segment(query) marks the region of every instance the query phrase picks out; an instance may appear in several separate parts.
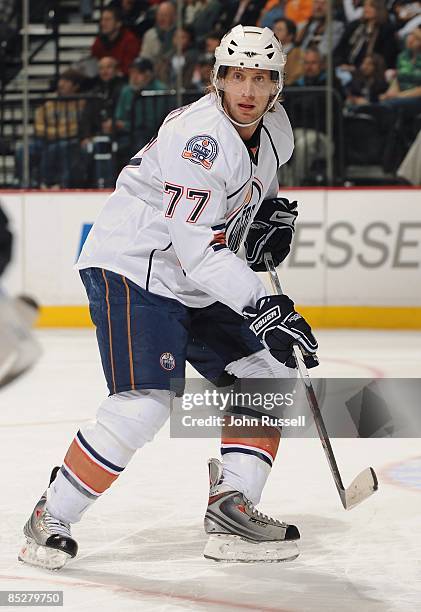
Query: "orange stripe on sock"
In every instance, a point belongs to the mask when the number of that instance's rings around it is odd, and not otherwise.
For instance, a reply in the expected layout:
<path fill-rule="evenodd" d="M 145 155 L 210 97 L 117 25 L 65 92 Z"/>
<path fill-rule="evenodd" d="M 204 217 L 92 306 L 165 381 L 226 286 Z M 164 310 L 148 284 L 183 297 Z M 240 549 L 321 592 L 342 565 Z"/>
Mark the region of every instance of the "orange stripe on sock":
<path fill-rule="evenodd" d="M 74 439 L 68 450 L 64 459 L 65 465 L 85 484 L 95 492 L 100 494 L 110 487 L 119 475 L 112 474 L 94 462 L 79 446 Z"/>
<path fill-rule="evenodd" d="M 116 392 L 115 376 L 114 367 L 113 349 L 112 336 L 112 332 L 110 312 L 109 291 L 109 287 L 108 282 L 106 278 L 105 271 L 106 270 L 102 269 L 102 274 L 106 287 L 106 301 L 107 305 L 108 327 L 109 333 L 110 353 L 110 357 L 112 376 L 113 386 L 113 390 L 115 394 Z"/>
<path fill-rule="evenodd" d="M 130 294 L 129 287 L 127 283 L 126 278 L 122 275 L 123 282 L 125 286 L 126 290 L 127 302 L 127 323 L 128 345 L 129 355 L 130 373 L 131 387 L 133 391 L 135 389 L 134 376 L 133 358 L 132 349 L 131 330 L 130 313 Z"/>
<path fill-rule="evenodd" d="M 245 426 L 236 425 L 232 426 L 224 425 L 222 430 L 221 441 L 222 444 L 229 444 L 239 446 L 243 445 L 268 452 L 274 461 L 277 453 L 280 440 L 280 434 L 279 430 L 273 427 L 260 425 L 256 426 Z"/>

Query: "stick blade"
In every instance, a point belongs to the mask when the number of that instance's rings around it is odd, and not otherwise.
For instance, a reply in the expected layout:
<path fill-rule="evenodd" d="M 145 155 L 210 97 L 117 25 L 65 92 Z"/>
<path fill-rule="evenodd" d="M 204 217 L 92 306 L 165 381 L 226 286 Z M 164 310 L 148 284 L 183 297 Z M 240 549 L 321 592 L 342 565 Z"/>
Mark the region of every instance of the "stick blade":
<path fill-rule="evenodd" d="M 351 509 L 366 499 L 378 490 L 378 480 L 375 472 L 373 468 L 369 467 L 363 471 L 356 477 L 348 488 L 344 491 L 341 497 L 344 508 L 348 510 Z"/>

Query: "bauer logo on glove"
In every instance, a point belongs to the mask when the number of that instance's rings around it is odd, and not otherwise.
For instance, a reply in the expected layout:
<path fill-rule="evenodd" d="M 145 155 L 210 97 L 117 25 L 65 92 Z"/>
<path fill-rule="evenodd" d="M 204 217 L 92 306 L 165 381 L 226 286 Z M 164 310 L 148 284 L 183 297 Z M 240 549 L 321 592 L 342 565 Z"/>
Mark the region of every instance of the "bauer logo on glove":
<path fill-rule="evenodd" d="M 311 330 L 310 326 L 305 320 L 294 308 L 294 304 L 290 298 L 285 295 L 264 296 L 258 300 L 255 308 L 246 308 L 243 312 L 244 317 L 248 320 L 250 328 L 275 358 L 288 367 L 296 368 L 296 364 L 292 352 L 293 343 L 299 344 L 304 354 L 304 358 L 307 368 L 318 366 L 318 360 L 316 354 L 318 344 Z"/>
<path fill-rule="evenodd" d="M 256 335 L 263 332 L 264 330 L 273 319 L 278 319 L 281 315 L 280 308 L 277 306 L 265 314 L 261 316 L 250 325 L 250 327 Z"/>

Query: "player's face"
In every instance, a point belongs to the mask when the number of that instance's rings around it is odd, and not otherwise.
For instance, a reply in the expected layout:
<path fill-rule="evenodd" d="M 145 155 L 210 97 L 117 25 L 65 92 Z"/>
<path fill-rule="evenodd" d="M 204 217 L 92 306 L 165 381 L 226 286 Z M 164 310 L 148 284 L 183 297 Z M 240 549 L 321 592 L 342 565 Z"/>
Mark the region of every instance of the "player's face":
<path fill-rule="evenodd" d="M 254 121 L 264 113 L 272 96 L 276 94 L 276 84 L 271 80 L 270 71 L 251 68 L 243 68 L 229 67 L 226 75 L 222 80 L 221 87 L 224 92 L 224 107 L 228 114 L 237 122 L 246 124 Z"/>

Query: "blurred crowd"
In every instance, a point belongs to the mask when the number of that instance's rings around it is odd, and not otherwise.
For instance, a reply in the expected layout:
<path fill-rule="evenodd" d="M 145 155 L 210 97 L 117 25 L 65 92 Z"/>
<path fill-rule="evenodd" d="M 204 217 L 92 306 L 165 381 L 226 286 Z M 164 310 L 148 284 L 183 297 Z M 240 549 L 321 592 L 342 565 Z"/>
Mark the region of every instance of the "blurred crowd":
<path fill-rule="evenodd" d="M 326 30 L 328 0 L 184 0 L 182 11 L 182 27 L 178 28 L 176 3 L 169 0 L 113 0 L 101 10 L 98 35 L 92 44 L 90 57 L 62 73 L 57 86 L 58 100 L 49 100 L 37 108 L 30 148 L 31 174 L 34 186 L 53 187 L 111 187 L 119 168 L 151 138 L 168 110 L 168 91 L 180 86 L 194 99 L 206 92 L 212 69 L 214 51 L 224 33 L 237 24 L 267 26 L 276 33 L 287 55 L 285 88 L 325 87 L 327 83 L 326 56 L 330 43 L 333 49 L 333 85 L 342 116 L 352 123 L 362 116 L 381 142 L 381 163 L 410 183 L 419 184 L 419 168 L 402 171 L 401 165 L 411 146 L 416 146 L 418 133 L 421 126 L 421 1 L 411 0 L 338 0 L 333 3 L 331 41 Z M 300 146 L 306 157 L 323 158 L 327 146 L 326 123 L 322 116 L 310 118 L 304 107 L 293 122 L 297 143 L 295 180 L 304 185 L 307 177 L 301 173 Z M 17 182 L 22 177 L 22 151 L 18 150 L 16 156 Z M 89 9 L 85 9 L 85 19 L 89 19 Z M 406 161 L 405 169 L 414 166 Z M 358 144 L 364 153 L 364 142 Z"/>

